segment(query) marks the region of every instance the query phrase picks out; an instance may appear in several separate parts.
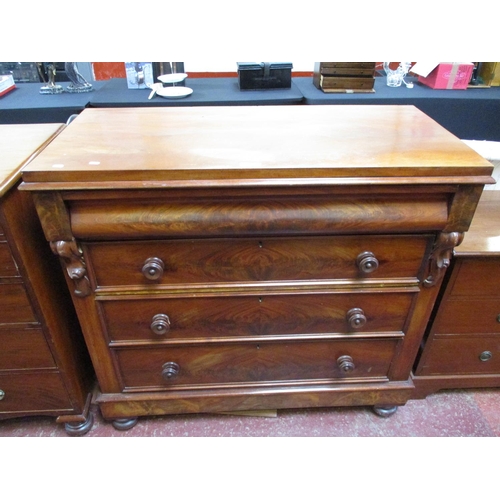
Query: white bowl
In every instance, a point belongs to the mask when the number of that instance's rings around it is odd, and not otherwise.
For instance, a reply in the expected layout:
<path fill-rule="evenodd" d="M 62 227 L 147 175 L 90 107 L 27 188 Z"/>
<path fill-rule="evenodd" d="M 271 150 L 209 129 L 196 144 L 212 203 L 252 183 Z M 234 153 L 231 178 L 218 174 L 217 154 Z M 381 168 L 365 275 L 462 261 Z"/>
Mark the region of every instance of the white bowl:
<path fill-rule="evenodd" d="M 173 99 L 177 99 L 186 97 L 192 94 L 193 90 L 190 88 L 182 86 L 175 86 L 171 87 L 163 87 L 157 90 L 156 94 L 164 98 Z"/>
<path fill-rule="evenodd" d="M 158 76 L 157 78 L 163 83 L 179 83 L 184 81 L 188 75 L 185 73 L 173 73 L 171 74 L 167 74 Z"/>

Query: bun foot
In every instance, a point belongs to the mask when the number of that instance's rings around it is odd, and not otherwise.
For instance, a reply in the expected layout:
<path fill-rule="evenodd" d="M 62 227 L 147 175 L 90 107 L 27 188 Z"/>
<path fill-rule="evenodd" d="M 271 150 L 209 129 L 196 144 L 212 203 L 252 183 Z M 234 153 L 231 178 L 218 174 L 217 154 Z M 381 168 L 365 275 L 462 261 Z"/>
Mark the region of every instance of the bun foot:
<path fill-rule="evenodd" d="M 373 409 L 376 414 L 381 417 L 386 418 L 390 417 L 391 416 L 397 411 L 398 407 L 399 406 L 381 405 L 374 405 Z"/>
<path fill-rule="evenodd" d="M 126 430 L 130 429 L 136 425 L 138 421 L 138 418 L 134 418 L 128 419 L 122 418 L 124 419 L 117 419 L 112 422 L 113 427 L 118 430 Z"/>
<path fill-rule="evenodd" d="M 81 423 L 75 423 L 69 422 L 65 424 L 65 429 L 66 433 L 70 436 L 80 436 L 84 435 L 92 428 L 94 421 L 94 417 L 92 413 L 89 413 L 85 422 Z"/>

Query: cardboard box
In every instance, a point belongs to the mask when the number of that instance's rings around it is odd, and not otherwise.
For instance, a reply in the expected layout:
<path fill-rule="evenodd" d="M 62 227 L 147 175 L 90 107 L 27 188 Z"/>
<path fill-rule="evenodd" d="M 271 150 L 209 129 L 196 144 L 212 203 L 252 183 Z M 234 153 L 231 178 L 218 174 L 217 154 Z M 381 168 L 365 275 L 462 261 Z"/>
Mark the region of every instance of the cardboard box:
<path fill-rule="evenodd" d="M 474 67 L 473 63 L 451 62 L 453 63 L 440 63 L 426 76 L 419 75 L 418 80 L 421 83 L 434 89 L 467 89 Z"/>
<path fill-rule="evenodd" d="M 16 87 L 15 82 L 13 77 L 10 73 L 9 75 L 0 75 L 0 96 L 4 95 L 15 88 Z"/>

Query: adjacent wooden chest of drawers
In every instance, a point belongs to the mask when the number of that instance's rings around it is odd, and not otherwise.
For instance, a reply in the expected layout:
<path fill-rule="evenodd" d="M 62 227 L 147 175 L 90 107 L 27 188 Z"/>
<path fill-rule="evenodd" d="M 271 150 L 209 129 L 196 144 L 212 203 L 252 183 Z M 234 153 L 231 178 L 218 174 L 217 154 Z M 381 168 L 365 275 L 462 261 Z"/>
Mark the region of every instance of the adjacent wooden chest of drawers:
<path fill-rule="evenodd" d="M 92 368 L 70 296 L 66 288 L 59 262 L 48 249 L 30 193 L 17 190 L 21 176 L 21 168 L 47 144 L 62 129 L 60 124 L 38 125 L 0 125 L 0 360 L 0 419 L 32 415 L 58 416 L 57 421 L 65 423 L 67 432 L 73 436 L 87 432 L 92 425 L 92 418 L 89 412 Z"/>
<path fill-rule="evenodd" d="M 100 384 L 98 403 L 103 414 L 119 428 L 128 428 L 142 415 L 349 405 L 373 405 L 385 417 L 413 396 L 411 370 L 451 252 L 467 229 L 485 183 L 491 182 L 491 165 L 414 107 L 306 106 L 302 107 L 265 107 L 86 109 L 24 171 L 23 189 L 32 191 L 47 240 L 68 271 L 66 277 Z"/>
<path fill-rule="evenodd" d="M 416 368 L 414 377 L 417 393 L 421 396 L 446 388 L 494 387 L 500 385 L 500 193 L 496 191 L 484 191 L 470 228 L 461 245 L 457 247 L 441 295 L 436 305 L 436 310 L 430 323 L 424 346 Z"/>

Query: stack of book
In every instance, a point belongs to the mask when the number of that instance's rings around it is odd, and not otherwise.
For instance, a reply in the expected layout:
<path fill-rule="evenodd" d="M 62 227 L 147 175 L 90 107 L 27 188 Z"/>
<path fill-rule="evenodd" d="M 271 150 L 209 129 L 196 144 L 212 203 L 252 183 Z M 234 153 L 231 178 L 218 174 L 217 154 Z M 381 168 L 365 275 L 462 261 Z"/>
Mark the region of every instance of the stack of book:
<path fill-rule="evenodd" d="M 15 83 L 14 79 L 12 75 L 0 75 L 0 97 L 7 93 L 15 88 Z"/>
<path fill-rule="evenodd" d="M 314 67 L 313 82 L 316 87 L 324 92 L 374 92 L 374 88 L 375 62 L 316 62 Z"/>

